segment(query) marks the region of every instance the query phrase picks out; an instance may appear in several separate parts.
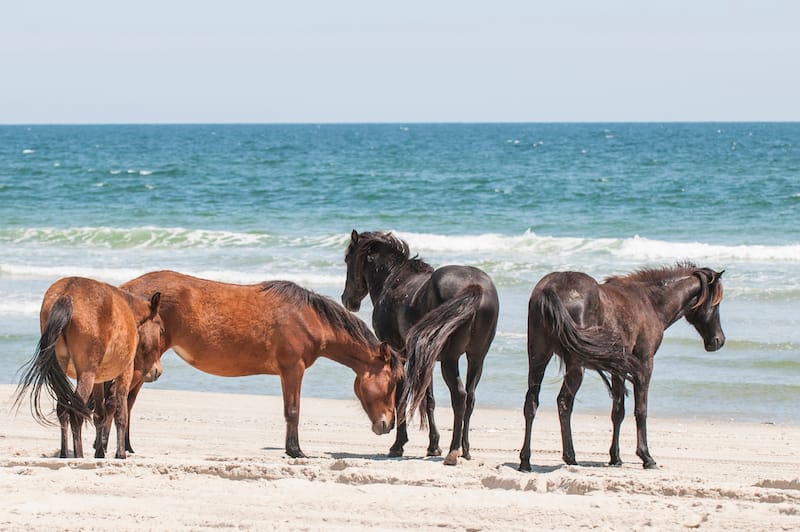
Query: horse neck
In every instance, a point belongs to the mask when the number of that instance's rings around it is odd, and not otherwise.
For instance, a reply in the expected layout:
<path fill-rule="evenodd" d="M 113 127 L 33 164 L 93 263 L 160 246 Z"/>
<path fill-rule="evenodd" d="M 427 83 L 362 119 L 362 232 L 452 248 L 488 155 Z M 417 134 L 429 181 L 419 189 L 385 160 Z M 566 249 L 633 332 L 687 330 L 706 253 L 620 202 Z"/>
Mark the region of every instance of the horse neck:
<path fill-rule="evenodd" d="M 664 324 L 665 329 L 683 317 L 689 302 L 700 288 L 700 283 L 696 276 L 690 275 L 666 283 L 659 286 L 651 292 L 651 297 L 654 307 L 661 317 Z"/>
<path fill-rule="evenodd" d="M 389 255 L 385 257 L 378 263 L 374 264 L 372 268 L 368 269 L 366 273 L 368 287 L 371 300 L 374 306 L 381 298 L 385 289 L 387 288 L 388 281 L 395 279 L 402 271 L 407 262 L 404 258 Z"/>
<path fill-rule="evenodd" d="M 351 369 L 359 375 L 380 361 L 380 344 L 376 338 L 375 342 L 365 342 L 355 338 L 345 332 L 337 332 L 330 337 L 323 340 L 320 355 L 343 365 Z"/>

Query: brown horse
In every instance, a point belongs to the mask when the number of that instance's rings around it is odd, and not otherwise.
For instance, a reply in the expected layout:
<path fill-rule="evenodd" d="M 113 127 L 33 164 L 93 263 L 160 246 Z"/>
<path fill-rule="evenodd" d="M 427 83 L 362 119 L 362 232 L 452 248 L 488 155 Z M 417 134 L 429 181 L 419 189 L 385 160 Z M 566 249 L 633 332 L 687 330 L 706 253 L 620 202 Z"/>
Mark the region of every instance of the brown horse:
<path fill-rule="evenodd" d="M 145 374 L 151 369 L 162 351 L 162 323 L 158 313 L 160 294 L 154 292 L 149 299 L 138 297 L 110 285 L 86 278 L 70 277 L 59 280 L 48 289 L 44 297 L 40 314 L 41 337 L 35 355 L 26 366 L 18 389 L 16 403 L 30 390 L 34 417 L 46 423 L 48 418 L 43 414 L 40 396 L 44 387 L 54 399 L 61 430 L 61 457 L 67 457 L 69 424 L 72 428 L 74 457 L 83 458 L 81 427 L 93 414 L 87 406 L 90 395 L 94 394 L 94 417 L 96 426 L 95 457 L 104 457 L 104 446 L 96 444 L 102 440 L 106 417 L 102 397 L 104 382 L 114 380 L 116 411 L 114 417 L 117 430 L 117 445 L 116 458 L 125 458 L 125 438 L 128 422 L 127 395 L 134 373 Z M 77 379 L 77 387 L 73 388 L 67 377 Z"/>
<path fill-rule="evenodd" d="M 429 420 L 429 456 L 440 456 L 439 435 L 433 419 L 434 403 L 432 388 L 432 371 L 438 359 L 441 363 L 442 375 L 450 391 L 454 415 L 452 439 L 444 464 L 456 465 L 460 447 L 463 457 L 470 460 L 469 425 L 475 402 L 475 391 L 481 376 L 485 358 L 495 335 L 499 306 L 496 288 L 486 273 L 474 267 L 453 265 L 436 269 L 419 259 L 411 257 L 407 243 L 389 233 L 373 232 L 357 233 L 354 229 L 346 252 L 347 276 L 341 302 L 352 311 L 358 311 L 363 298 L 369 294 L 373 304 L 372 323 L 378 337 L 400 350 L 404 349 L 408 357 L 408 377 L 398 385 L 404 387 L 399 402 L 400 420 L 394 445 L 390 449 L 389 456 L 402 456 L 404 444 L 408 441 L 405 418 L 406 409 L 412 412 L 419 408 L 422 421 Z M 466 390 L 459 374 L 458 360 L 464 352 L 467 359 Z"/>
<path fill-rule="evenodd" d="M 240 285 L 210 281 L 170 271 L 150 272 L 121 286 L 139 295 L 157 290 L 162 294 L 160 313 L 165 324 L 165 349 L 170 347 L 185 361 L 202 372 L 229 377 L 261 374 L 280 375 L 284 402 L 284 414 L 287 425 L 285 452 L 292 457 L 303 457 L 298 438 L 299 404 L 302 379 L 306 369 L 321 355 L 351 368 L 356 374 L 354 390 L 372 423 L 373 432 L 380 435 L 390 432 L 394 425 L 394 403 L 396 382 L 403 370 L 398 354 L 386 344 L 380 342 L 362 321 L 331 300 L 286 281 L 271 281 L 253 285 Z"/>
<path fill-rule="evenodd" d="M 664 330 L 684 316 L 703 338 L 706 351 L 716 351 L 724 345 L 725 337 L 720 324 L 719 307 L 723 295 L 721 273 L 686 262 L 671 267 L 641 270 L 626 276 L 610 277 L 600 284 L 586 274 L 577 272 L 557 272 L 546 275 L 534 288 L 529 303 L 528 328 L 528 348 L 529 364 L 528 389 L 524 405 L 525 435 L 520 455 L 520 470 L 530 471 L 530 449 L 533 420 L 539 405 L 539 392 L 546 367 L 554 353 L 561 357 L 566 367 L 563 383 L 557 402 L 562 434 L 563 459 L 566 464 L 576 464 L 570 421 L 575 395 L 582 382 L 584 367 L 599 371 L 610 390 L 613 402 L 612 415 L 613 431 L 609 465 L 621 465 L 619 450 L 619 434 L 624 415 L 625 378 L 633 381 L 637 435 L 637 455 L 642 459 L 644 468 L 654 468 L 656 464 L 649 452 L 646 433 L 647 400 L 655 353 L 662 341 Z M 611 383 L 603 373 L 611 373 Z"/>

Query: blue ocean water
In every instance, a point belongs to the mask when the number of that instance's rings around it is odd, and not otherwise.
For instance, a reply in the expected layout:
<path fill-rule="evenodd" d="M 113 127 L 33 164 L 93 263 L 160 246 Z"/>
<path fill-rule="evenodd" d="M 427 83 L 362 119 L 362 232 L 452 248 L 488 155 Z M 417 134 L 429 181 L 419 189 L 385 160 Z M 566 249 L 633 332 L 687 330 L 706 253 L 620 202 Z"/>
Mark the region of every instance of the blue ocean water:
<path fill-rule="evenodd" d="M 18 368 L 31 357 L 38 338 L 38 311 L 44 291 L 56 278 L 79 274 L 118 284 L 150 270 L 173 269 L 211 279 L 244 283 L 286 278 L 338 300 L 345 281 L 344 252 L 351 230 L 392 230 L 408 241 L 413 252 L 435 266 L 457 263 L 474 265 L 488 271 L 500 289 L 500 326 L 478 390 L 477 407 L 522 407 L 526 386 L 525 326 L 528 294 L 539 279 L 551 270 L 581 270 L 598 277 L 687 260 L 725 271 L 721 313 L 728 344 L 718 353 L 706 353 L 696 332 L 683 321 L 671 327 L 657 355 L 649 405 L 652 415 L 800 423 L 800 134 L 799 123 L 589 124 L 184 125 L 54 126 L 0 126 L 0 382 L 16 383 Z M 164 357 L 165 375 L 152 387 L 280 394 L 279 379 L 271 376 L 228 379 L 199 373 L 170 352 Z M 352 398 L 352 372 L 322 359 L 306 373 L 304 396 Z M 610 401 L 598 376 L 588 375 L 575 403 L 577 411 L 610 412 Z M 557 362 L 550 363 L 542 396 L 543 408 L 554 408 L 560 377 Z M 359 315 L 369 324 L 372 308 L 366 301 Z M 439 377 L 435 378 L 440 405 L 447 397 Z"/>

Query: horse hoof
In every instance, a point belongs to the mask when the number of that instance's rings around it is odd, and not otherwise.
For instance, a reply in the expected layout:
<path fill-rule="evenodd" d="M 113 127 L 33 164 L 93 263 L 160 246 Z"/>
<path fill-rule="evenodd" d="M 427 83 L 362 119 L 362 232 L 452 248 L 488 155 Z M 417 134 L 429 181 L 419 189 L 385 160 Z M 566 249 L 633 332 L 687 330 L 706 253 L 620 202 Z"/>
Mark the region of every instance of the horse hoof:
<path fill-rule="evenodd" d="M 115 455 L 115 459 L 126 459 L 126 456 L 123 452 L 122 454 L 118 453 Z"/>
<path fill-rule="evenodd" d="M 531 472 L 532 470 L 530 462 L 521 462 L 518 470 L 522 472 Z"/>
<path fill-rule="evenodd" d="M 388 455 L 390 457 L 402 457 L 404 452 L 405 451 L 401 448 L 398 449 L 394 448 L 390 448 Z"/>
<path fill-rule="evenodd" d="M 466 460 L 471 460 L 471 455 L 468 450 L 467 452 L 462 453 L 462 458 L 464 458 Z"/>
<path fill-rule="evenodd" d="M 611 467 L 621 467 L 622 465 L 622 461 L 620 460 L 611 460 L 608 465 Z"/>
<path fill-rule="evenodd" d="M 658 467 L 655 461 L 654 460 L 650 460 L 650 461 L 643 463 L 643 468 L 646 469 L 658 469 Z"/>
<path fill-rule="evenodd" d="M 442 452 L 441 448 L 437 446 L 437 447 L 433 448 L 429 448 L 427 451 L 427 456 L 434 457 L 436 457 L 441 456 Z"/>
<path fill-rule="evenodd" d="M 457 465 L 458 453 L 457 451 L 451 451 L 446 457 L 443 461 L 444 465 L 453 466 Z"/>
<path fill-rule="evenodd" d="M 95 451 L 94 458 L 99 459 L 105 458 L 105 454 L 102 448 Z"/>

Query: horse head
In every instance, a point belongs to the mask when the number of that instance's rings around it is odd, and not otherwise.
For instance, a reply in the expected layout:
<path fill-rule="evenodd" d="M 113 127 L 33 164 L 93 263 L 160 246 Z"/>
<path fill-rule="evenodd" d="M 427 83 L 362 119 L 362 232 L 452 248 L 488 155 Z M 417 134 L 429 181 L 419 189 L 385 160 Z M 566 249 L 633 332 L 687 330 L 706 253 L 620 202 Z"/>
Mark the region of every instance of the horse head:
<path fill-rule="evenodd" d="M 710 352 L 720 349 L 725 344 L 725 337 L 720 323 L 719 306 L 723 296 L 723 290 L 720 278 L 725 271 L 717 272 L 708 268 L 699 268 L 692 274 L 700 281 L 700 289 L 698 294 L 691 299 L 691 305 L 686 312 L 685 316 L 688 322 L 693 325 L 704 341 L 705 349 Z"/>
<path fill-rule="evenodd" d="M 162 319 L 158 312 L 159 305 L 161 296 L 160 292 L 154 292 L 149 300 L 146 311 L 137 319 L 138 323 L 137 330 L 139 339 L 137 345 L 137 355 L 143 363 L 143 367 L 151 368 L 147 374 L 154 380 L 158 378 L 160 366 L 160 356 L 166 349 L 164 338 L 165 329 Z M 154 376 L 153 371 L 158 372 Z"/>
<path fill-rule="evenodd" d="M 347 271 L 345 287 L 341 297 L 344 307 L 353 312 L 357 312 L 360 308 L 361 302 L 368 292 L 368 288 L 366 276 L 364 271 L 366 256 L 364 252 L 364 246 L 359 243 L 359 233 L 354 229 L 351 234 L 351 239 L 345 254 L 345 262 L 347 266 Z M 365 241 L 361 244 L 367 244 Z"/>
<path fill-rule="evenodd" d="M 379 354 L 371 368 L 357 375 L 354 385 L 354 391 L 372 424 L 373 433 L 380 435 L 388 433 L 393 429 L 395 422 L 395 391 L 398 380 L 402 379 L 404 374 L 404 367 L 399 354 L 386 343 L 380 343 Z"/>

